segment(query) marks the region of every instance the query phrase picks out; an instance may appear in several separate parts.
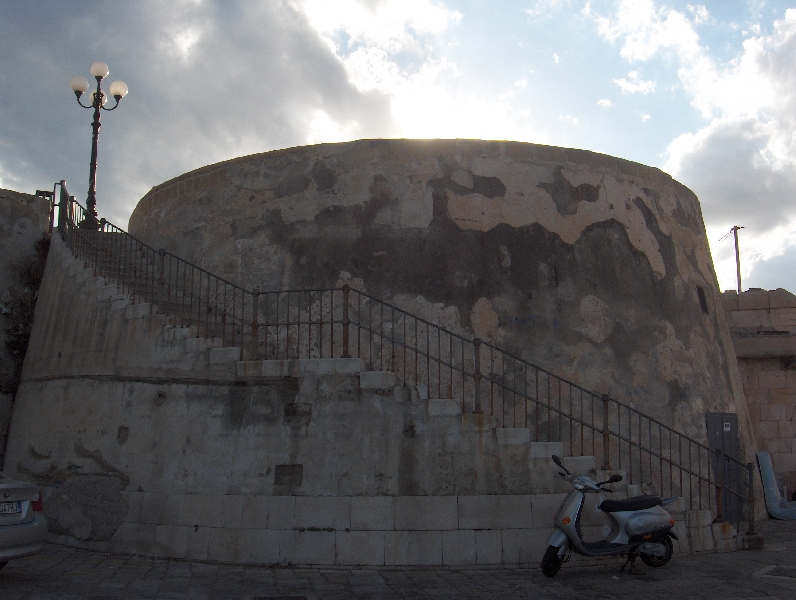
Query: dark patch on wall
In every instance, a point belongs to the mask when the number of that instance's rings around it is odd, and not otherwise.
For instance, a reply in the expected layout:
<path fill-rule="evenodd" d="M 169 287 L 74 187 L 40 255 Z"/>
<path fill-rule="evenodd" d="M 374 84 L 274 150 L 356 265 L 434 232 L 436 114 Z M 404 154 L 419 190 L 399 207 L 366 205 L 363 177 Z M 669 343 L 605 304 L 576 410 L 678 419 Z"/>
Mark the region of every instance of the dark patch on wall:
<path fill-rule="evenodd" d="M 576 187 L 571 184 L 563 175 L 561 167 L 556 167 L 552 183 L 540 183 L 539 186 L 549 193 L 556 205 L 558 212 L 563 215 L 572 215 L 576 214 L 578 205 L 581 201 L 594 202 L 599 199 L 600 187 L 585 183 Z"/>
<path fill-rule="evenodd" d="M 707 300 L 704 290 L 701 286 L 697 286 L 697 293 L 699 302 L 703 313 L 709 316 L 710 312 L 708 307 Z"/>
<path fill-rule="evenodd" d="M 93 460 L 103 473 L 119 478 L 125 488 L 131 482 L 128 475 L 105 460 L 100 449 L 90 451 L 84 447 L 81 439 L 78 439 L 75 443 L 74 447 L 76 455 L 82 458 L 89 458 Z"/>
<path fill-rule="evenodd" d="M 303 480 L 303 464 L 282 464 L 280 465 L 276 465 L 275 470 L 274 481 L 275 485 L 297 487 L 301 487 Z"/>
<path fill-rule="evenodd" d="M 291 402 L 284 405 L 283 410 L 283 424 L 292 427 L 302 427 L 307 425 L 311 422 L 312 405 L 308 403 Z"/>
<path fill-rule="evenodd" d="M 326 164 L 320 161 L 316 161 L 311 172 L 312 177 L 318 191 L 324 193 L 335 193 L 334 187 L 337 181 L 337 176 Z"/>
<path fill-rule="evenodd" d="M 433 185 L 439 185 L 454 192 L 459 195 L 478 194 L 488 198 L 504 197 L 506 192 L 506 188 L 502 181 L 496 177 L 491 177 L 471 175 L 473 183 L 471 188 L 456 182 L 449 178 L 433 181 Z"/>
<path fill-rule="evenodd" d="M 279 179 L 273 191 L 275 199 L 277 199 L 298 194 L 304 192 L 309 186 L 312 179 L 310 172 L 310 166 L 307 159 L 302 159 L 285 164 L 278 174 Z"/>
<path fill-rule="evenodd" d="M 298 380 L 293 376 L 280 379 L 252 386 L 248 385 L 234 386 L 229 388 L 227 418 L 230 428 L 241 428 L 259 424 L 276 425 L 282 421 L 284 406 L 295 401 L 298 390 Z"/>
<path fill-rule="evenodd" d="M 127 443 L 129 436 L 129 428 L 126 426 L 119 426 L 117 432 L 116 440 L 118 444 L 123 445 Z"/>
<path fill-rule="evenodd" d="M 32 444 L 30 444 L 28 450 L 30 456 L 37 460 L 46 460 L 50 459 L 52 455 L 52 451 L 45 454 L 38 452 Z"/>
<path fill-rule="evenodd" d="M 399 452 L 398 469 L 398 496 L 405 496 L 424 495 L 416 479 L 416 473 L 418 466 L 418 444 L 415 437 L 413 436 L 402 440 Z"/>
<path fill-rule="evenodd" d="M 123 521 L 129 509 L 129 501 L 121 492 L 125 486 L 115 477 L 96 475 L 70 478 L 50 496 L 45 504 L 45 508 L 49 531 L 58 535 L 66 535 L 82 540 L 107 541 L 111 538 Z"/>
<path fill-rule="evenodd" d="M 274 472 L 274 485 L 273 494 L 274 496 L 295 494 L 303 484 L 303 464 L 282 464 L 276 466 Z"/>
<path fill-rule="evenodd" d="M 506 188 L 502 181 L 496 177 L 492 177 L 473 175 L 473 184 L 472 193 L 480 194 L 488 198 L 505 197 Z"/>

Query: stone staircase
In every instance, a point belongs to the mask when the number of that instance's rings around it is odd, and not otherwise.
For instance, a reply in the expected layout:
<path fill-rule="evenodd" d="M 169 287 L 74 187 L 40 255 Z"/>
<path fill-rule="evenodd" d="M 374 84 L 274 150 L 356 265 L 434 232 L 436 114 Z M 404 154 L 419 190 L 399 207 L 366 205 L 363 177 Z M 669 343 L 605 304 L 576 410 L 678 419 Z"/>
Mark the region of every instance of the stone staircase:
<path fill-rule="evenodd" d="M 54 235 L 47 275 L 62 293 L 40 299 L 42 324 L 52 335 L 40 335 L 49 345 L 32 349 L 40 358 L 33 381 L 65 376 L 118 377 L 171 386 L 242 386 L 246 389 L 291 389 L 296 399 L 284 405 L 284 415 L 267 425 L 285 448 L 301 437 L 318 436 L 301 450 L 290 449 L 290 465 L 317 459 L 323 464 L 315 489 L 292 489 L 289 484 L 279 495 L 250 491 L 178 489 L 146 480 L 122 492 L 129 509 L 112 539 L 101 541 L 54 535 L 53 541 L 114 552 L 258 563 L 396 565 L 417 564 L 536 564 L 541 557 L 556 509 L 570 486 L 556 477 L 550 455 L 559 454 L 570 471 L 607 479 L 612 472 L 599 470 L 594 456 L 564 456 L 563 442 L 532 442 L 529 428 L 501 428 L 492 416 L 464 413 L 458 400 L 430 397 L 427 385 L 406 386 L 393 371 L 372 371 L 362 358 L 251 360 L 244 347 L 227 345 L 209 329 L 181 325 L 181 318 L 168 314 L 169 304 L 156 302 L 157 287 L 143 285 L 139 294 L 124 293 L 112 279 L 94 275 L 109 264 L 88 265 L 76 259 L 59 237 Z M 690 510 L 682 503 L 674 505 L 680 553 L 736 549 L 735 530 L 726 524 L 713 524 L 710 510 Z M 383 465 L 362 450 L 345 448 L 344 459 L 330 459 L 328 442 L 343 445 L 347 433 L 354 430 L 399 439 L 385 451 L 389 459 Z M 606 527 L 591 503 L 584 511 L 584 534 L 596 540 Z M 632 484 L 616 486 L 618 498 L 656 491 Z M 409 468 L 407 482 L 381 483 L 377 477 L 393 471 L 399 480 Z M 240 418 L 241 424 L 259 418 L 253 399 Z M 345 476 L 354 482 L 341 487 L 342 460 L 349 461 Z M 144 262 L 146 279 L 155 279 L 155 265 Z M 375 468 L 357 472 L 357 459 Z M 182 408 L 171 416 L 160 417 L 178 423 Z M 207 420 L 222 415 L 208 408 Z M 417 464 L 420 457 L 430 457 L 427 465 Z M 343 398 L 336 407 L 328 398 Z"/>

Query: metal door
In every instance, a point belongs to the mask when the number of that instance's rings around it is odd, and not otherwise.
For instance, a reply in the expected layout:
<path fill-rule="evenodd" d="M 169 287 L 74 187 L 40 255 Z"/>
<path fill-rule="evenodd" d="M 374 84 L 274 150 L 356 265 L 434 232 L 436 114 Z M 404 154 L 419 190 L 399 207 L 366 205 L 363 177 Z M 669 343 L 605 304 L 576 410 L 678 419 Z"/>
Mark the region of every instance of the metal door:
<path fill-rule="evenodd" d="M 723 459 L 721 466 L 716 456 L 713 460 L 714 474 L 720 474 L 724 485 L 723 502 L 723 518 L 731 523 L 736 523 L 740 515 L 740 498 L 737 494 L 741 492 L 740 486 L 741 474 L 735 460 L 740 462 L 737 413 L 706 413 L 706 422 L 709 446 L 714 453 L 720 448 L 724 456 L 734 459 L 734 461 Z"/>

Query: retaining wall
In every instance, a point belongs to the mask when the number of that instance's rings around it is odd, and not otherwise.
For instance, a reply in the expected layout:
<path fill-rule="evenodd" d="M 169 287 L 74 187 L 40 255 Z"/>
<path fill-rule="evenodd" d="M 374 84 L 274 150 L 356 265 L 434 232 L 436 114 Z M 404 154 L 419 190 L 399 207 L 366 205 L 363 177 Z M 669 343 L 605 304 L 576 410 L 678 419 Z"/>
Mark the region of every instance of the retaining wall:
<path fill-rule="evenodd" d="M 26 300 L 30 291 L 26 292 L 21 270 L 36 258 L 35 244 L 49 231 L 50 204 L 48 200 L 36 196 L 0 189 L 0 467 L 3 463 L 6 439 L 13 402 L 13 389 L 16 375 L 17 361 L 23 358 L 10 355 L 6 346 L 6 335 L 8 328 L 20 323 L 15 320 L 15 300 Z"/>
<path fill-rule="evenodd" d="M 242 361 L 241 349 L 218 347 L 213 340 L 204 340 L 111 286 L 75 261 L 58 237 L 54 237 L 11 429 L 8 473 L 43 484 L 52 541 L 111 552 L 263 563 L 420 565 L 427 564 L 536 564 L 543 553 L 553 515 L 565 490 L 548 456 L 567 453 L 560 442 L 528 444 L 528 431 L 497 429 L 493 418 L 461 414 L 457 403 L 426 397 L 423 389 L 402 387 L 391 373 L 366 371 L 360 360 Z M 688 511 L 680 506 L 681 552 L 735 548 L 732 529 L 711 527 L 709 511 Z M 565 458 L 573 472 L 594 472 L 594 456 Z M 605 527 L 589 509 L 584 523 L 586 534 L 597 537 Z M 631 487 L 622 494 L 650 491 Z"/>

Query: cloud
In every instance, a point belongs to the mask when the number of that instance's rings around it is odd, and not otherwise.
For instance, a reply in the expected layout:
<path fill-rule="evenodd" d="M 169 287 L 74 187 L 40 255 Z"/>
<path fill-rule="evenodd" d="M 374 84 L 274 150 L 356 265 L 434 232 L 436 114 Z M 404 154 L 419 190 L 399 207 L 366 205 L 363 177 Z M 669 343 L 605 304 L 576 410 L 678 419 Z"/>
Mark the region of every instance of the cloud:
<path fill-rule="evenodd" d="M 742 281 L 744 288 L 753 287 L 768 289 L 784 288 L 792 292 L 796 291 L 796 270 L 794 266 L 796 262 L 796 233 L 792 233 L 789 239 L 789 243 L 781 254 L 754 262 L 747 271 L 749 273 L 745 278 L 742 274 Z"/>
<path fill-rule="evenodd" d="M 639 78 L 638 71 L 632 71 L 627 75 L 627 79 L 614 79 L 613 82 L 620 87 L 623 94 L 627 93 L 632 94 L 638 93 L 645 94 L 655 91 L 656 82 L 649 80 L 642 80 Z"/>
<path fill-rule="evenodd" d="M 570 6 L 572 4 L 572 0 L 535 0 L 531 7 L 524 9 L 524 12 L 529 16 L 534 19 L 549 17 L 563 8 Z"/>
<path fill-rule="evenodd" d="M 707 9 L 704 5 L 691 5 L 687 5 L 687 9 L 692 13 L 695 24 L 699 24 L 707 22 L 709 19 L 709 13 Z"/>
<path fill-rule="evenodd" d="M 340 48 L 344 53 L 358 44 L 378 47 L 392 53 L 409 50 L 422 53 L 424 37 L 444 32 L 448 27 L 460 21 L 462 17 L 460 13 L 428 0 L 382 0 L 376 1 L 350 0 L 337 0 L 333 3 L 326 0 L 303 0 L 302 5 L 311 25 L 318 31 L 328 36 L 332 40 L 339 39 L 341 33 L 346 34 L 348 48 Z"/>
<path fill-rule="evenodd" d="M 344 0 L 333 4 L 323 0 L 305 0 L 302 5 L 309 21 L 328 44 L 346 70 L 350 82 L 361 92 L 380 92 L 388 98 L 391 118 L 401 136 L 412 137 L 466 137 L 496 139 L 539 139 L 543 137 L 530 129 L 527 109 L 517 109 L 511 104 L 517 93 L 511 89 L 495 92 L 461 93 L 457 65 L 436 49 L 445 45 L 444 34 L 464 18 L 460 13 L 428 0 L 383 0 L 367 3 L 355 0 Z M 528 85 L 525 77 L 514 82 L 514 87 L 522 89 Z"/>
<path fill-rule="evenodd" d="M 613 16 L 595 16 L 598 31 L 607 39 L 621 44 L 620 54 L 631 63 L 646 62 L 659 55 L 668 55 L 679 62 L 678 77 L 692 104 L 707 121 L 700 129 L 677 136 L 668 146 L 666 163 L 663 168 L 696 192 L 700 198 L 720 282 L 725 289 L 734 287 L 735 272 L 734 255 L 717 245 L 717 239 L 732 225 L 743 225 L 742 264 L 749 282 L 755 281 L 756 271 L 771 273 L 766 264 L 787 251 L 796 227 L 796 208 L 792 200 L 796 179 L 796 10 L 788 9 L 769 35 L 752 34 L 744 40 L 742 51 L 731 61 L 719 67 L 699 40 L 694 26 L 708 20 L 710 14 L 700 5 L 687 7 L 693 18 L 670 8 L 659 8 L 649 0 L 623 0 Z"/>
<path fill-rule="evenodd" d="M 597 104 L 602 107 L 612 107 L 613 103 L 608 99 L 600 99 L 602 100 L 598 100 Z"/>
<path fill-rule="evenodd" d="M 389 96 L 377 87 L 363 89 L 350 81 L 348 70 L 298 5 L 286 0 L 226 2 L 206 0 L 202 2 L 142 0 L 136 3 L 92 3 L 32 2 L 4 4 L 0 24 L 0 54 L 4 68 L 0 70 L 0 177 L 5 184 L 26 192 L 45 187 L 64 177 L 72 194 L 83 200 L 87 186 L 90 139 L 89 114 L 78 107 L 68 86 L 72 75 L 88 75 L 89 64 L 98 59 L 110 65 L 110 79 L 123 78 L 131 90 L 117 111 L 103 114 L 99 145 L 98 200 L 99 213 L 122 226 L 138 199 L 153 185 L 200 166 L 241 155 L 314 142 L 395 135 Z M 416 27 L 434 27 L 424 22 L 415 22 Z"/>

